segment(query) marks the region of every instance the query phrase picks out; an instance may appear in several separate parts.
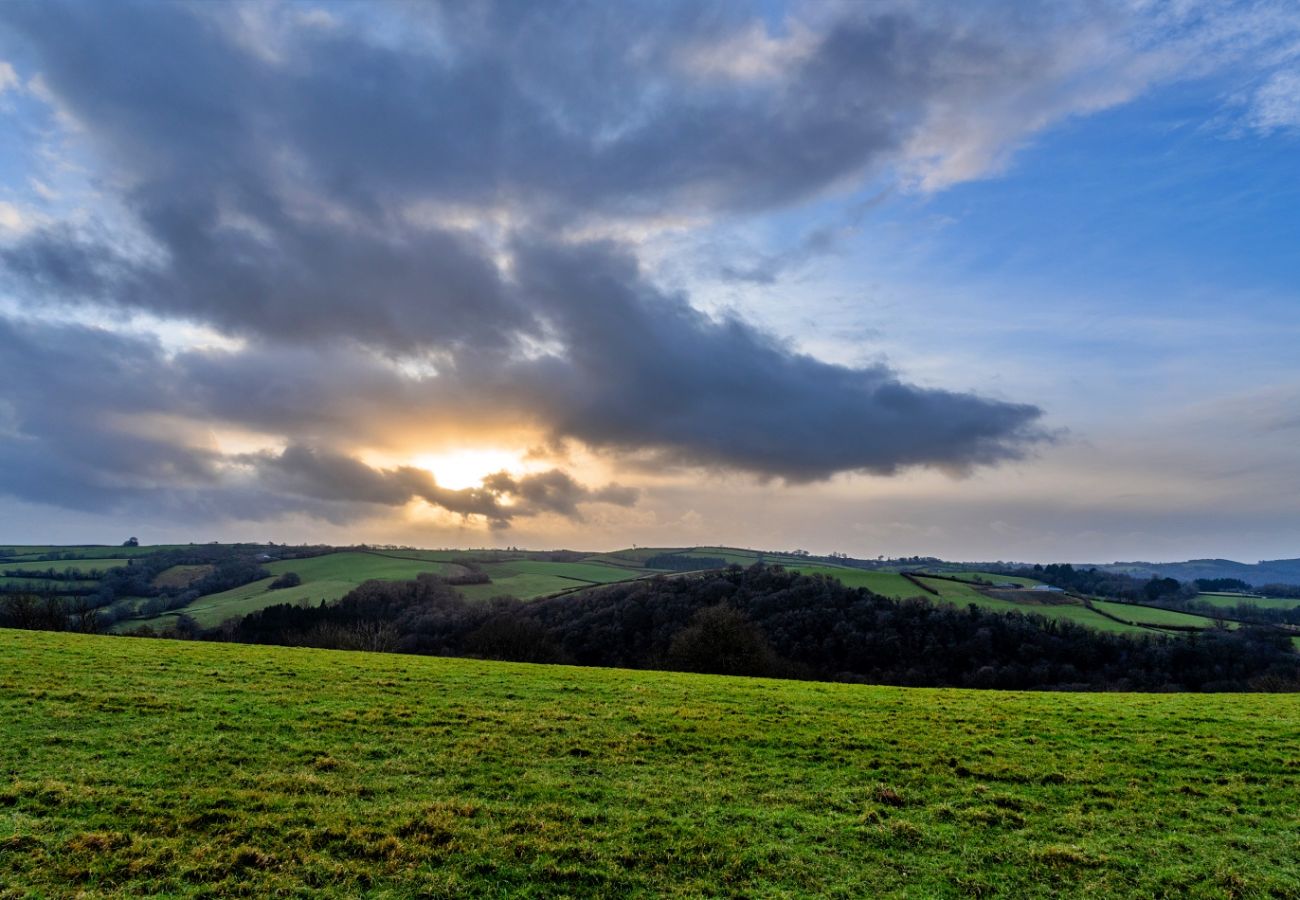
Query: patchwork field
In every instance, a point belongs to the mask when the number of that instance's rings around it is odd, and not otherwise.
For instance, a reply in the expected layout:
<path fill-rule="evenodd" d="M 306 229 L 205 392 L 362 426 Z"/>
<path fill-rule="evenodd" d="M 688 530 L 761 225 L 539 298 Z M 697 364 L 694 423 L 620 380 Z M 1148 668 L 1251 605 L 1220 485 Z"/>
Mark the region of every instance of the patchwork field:
<path fill-rule="evenodd" d="M 186 607 L 149 619 L 130 619 L 118 624 L 118 630 L 131 630 L 146 625 L 155 629 L 169 627 L 181 613 L 191 616 L 203 627 L 212 627 L 233 616 L 246 614 L 269 605 L 281 603 L 335 601 L 363 582 L 372 579 L 401 580 L 414 578 L 421 573 L 454 574 L 465 570 L 451 564 L 417 559 L 403 559 L 362 552 L 339 552 L 316 557 L 270 562 L 264 566 L 273 576 L 226 591 L 202 596 Z M 270 590 L 269 586 L 277 577 L 288 572 L 298 573 L 303 582 L 295 587 Z"/>
<path fill-rule="evenodd" d="M 179 549 L 188 545 L 154 545 L 133 547 L 115 546 L 95 546 L 91 545 L 69 546 L 44 545 L 38 546 L 23 546 L 5 545 L 0 548 L 0 561 L 37 561 L 37 557 L 55 554 L 66 556 L 70 559 L 84 560 L 107 559 L 118 560 L 136 557 L 166 549 Z M 67 560 L 55 560 L 53 564 L 57 565 Z"/>
<path fill-rule="evenodd" d="M 102 572 L 112 568 L 129 565 L 130 559 L 120 558 L 91 558 L 72 560 L 44 561 L 0 561 L 0 571 L 14 571 L 43 572 L 53 568 L 56 572 L 72 571 L 89 574 L 93 572 Z"/>
<path fill-rule="evenodd" d="M 942 573 L 947 577 L 974 583 L 983 582 L 994 585 L 999 584 L 1017 584 L 1023 587 L 1029 587 L 1041 583 L 1031 578 L 1016 576 L 1009 576 L 983 572 L 954 571 Z"/>
<path fill-rule="evenodd" d="M 1250 604 L 1261 608 L 1274 609 L 1293 609 L 1300 606 L 1300 599 L 1294 598 L 1284 598 L 1258 597 L 1249 595 L 1222 593 L 1202 593 L 1197 596 L 1197 600 L 1222 608 L 1233 608 L 1241 604 Z"/>
<path fill-rule="evenodd" d="M 1295 745 L 1296 705 L 1292 696 L 1009 693 L 889 688 L 522 665 L 279 648 L 0 631 L 0 781 L 0 892 L 14 896 L 465 896 L 715 896 L 1290 897 L 1300 895 L 1300 753 Z"/>
<path fill-rule="evenodd" d="M 786 568 L 810 575 L 818 574 L 835 579 L 849 587 L 862 587 L 884 596 L 900 599 L 925 595 L 924 591 L 902 576 L 895 573 L 882 572 L 844 567 L 817 565 L 791 565 Z"/>
<path fill-rule="evenodd" d="M 1177 611 L 1109 601 L 1095 600 L 1093 606 L 1119 618 L 1144 625 L 1207 629 L 1215 626 L 1214 620 L 1201 616 Z"/>

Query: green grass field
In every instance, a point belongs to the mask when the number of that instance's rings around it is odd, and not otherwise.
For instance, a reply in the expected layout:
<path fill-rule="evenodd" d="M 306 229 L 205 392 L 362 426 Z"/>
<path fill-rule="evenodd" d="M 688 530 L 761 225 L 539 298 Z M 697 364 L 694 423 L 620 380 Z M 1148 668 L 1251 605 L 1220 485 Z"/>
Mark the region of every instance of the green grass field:
<path fill-rule="evenodd" d="M 565 563 L 530 560 L 520 560 L 486 565 L 485 569 L 495 579 L 498 573 L 504 578 L 515 575 L 546 575 L 569 579 L 575 584 L 583 583 L 602 584 L 623 581 L 646 574 L 650 574 L 649 570 L 633 571 L 615 566 L 589 562 Z"/>
<path fill-rule="evenodd" d="M 1197 600 L 1222 608 L 1233 608 L 1242 604 L 1250 604 L 1261 608 L 1274 609 L 1293 609 L 1300 606 L 1300 599 L 1294 598 L 1281 598 L 1259 597 L 1238 594 L 1218 593 L 1202 593 L 1197 596 Z"/>
<path fill-rule="evenodd" d="M 64 546 L 47 545 L 37 546 L 24 546 L 4 545 L 0 550 L 0 560 L 33 561 L 32 558 L 52 553 L 71 554 L 74 559 L 82 560 L 131 558 L 146 555 L 160 550 L 177 549 L 194 545 L 150 545 L 134 547 L 70 545 Z M 45 565 L 55 565 L 66 564 L 70 560 L 55 560 Z"/>
<path fill-rule="evenodd" d="M 1172 626 L 1202 628 L 1213 628 L 1215 624 L 1213 620 L 1202 616 L 1175 611 L 1109 601 L 1093 600 L 1094 606 L 1122 619 L 1140 624 L 1155 626 Z"/>
<path fill-rule="evenodd" d="M 128 565 L 129 559 L 120 558 L 100 558 L 76 560 L 44 561 L 28 561 L 0 562 L 0 571 L 13 571 L 17 570 L 42 572 L 53 568 L 57 573 L 69 570 L 81 573 L 103 572 L 109 569 Z"/>
<path fill-rule="evenodd" d="M 1008 693 L 890 688 L 523 665 L 279 648 L 0 631 L 0 809 L 0 894 L 8 896 L 456 896 L 1197 897 L 1294 897 L 1300 895 L 1300 752 L 1295 744 L 1296 704 L 1293 696 Z"/>
<path fill-rule="evenodd" d="M 909 580 L 898 574 L 842 567 L 819 565 L 791 565 L 789 569 L 810 575 L 819 574 L 839 580 L 848 587 L 861 587 L 883 596 L 899 599 L 928 595 Z"/>
<path fill-rule="evenodd" d="M 991 573 L 979 572 L 954 571 L 941 573 L 948 577 L 973 582 L 979 579 L 990 584 L 1016 584 L 1026 588 L 1042 583 L 1034 579 L 1025 577 L 1000 575 Z"/>
<path fill-rule="evenodd" d="M 305 601 L 313 603 L 338 600 L 362 582 L 373 579 L 400 580 L 413 579 L 422 572 L 445 574 L 463 570 L 445 563 L 414 559 L 400 559 L 363 552 L 339 552 L 316 557 L 271 562 L 264 566 L 273 576 L 223 592 L 202 596 L 184 608 L 149 619 L 129 619 L 117 624 L 116 631 L 127 631 L 146 625 L 155 629 L 169 627 L 180 614 L 190 615 L 203 627 L 212 627 L 233 616 L 244 615 L 269 605 Z M 296 572 L 303 581 L 299 586 L 268 591 L 269 584 L 285 572 Z"/>
<path fill-rule="evenodd" d="M 1150 634 L 1150 629 L 1114 621 L 1087 608 L 1079 601 L 1048 603 L 1042 601 L 1056 599 L 1053 595 L 1042 596 L 1027 595 L 1021 600 L 1012 600 L 980 593 L 974 586 L 936 578 L 919 578 L 921 582 L 937 591 L 938 596 L 924 592 L 909 580 L 898 574 L 829 566 L 794 566 L 790 568 L 809 574 L 820 574 L 839 579 L 849 587 L 863 587 L 881 595 L 899 599 L 922 596 L 931 601 L 963 606 L 971 604 L 996 612 L 1015 612 L 1038 615 L 1061 621 L 1068 621 L 1109 633 Z M 1031 583 L 1033 579 L 1021 579 Z"/>
<path fill-rule="evenodd" d="M 527 600 L 571 590 L 595 586 L 556 575 L 523 573 L 499 577 L 492 574 L 493 580 L 490 584 L 458 586 L 457 590 L 470 600 L 485 600 L 500 596 L 511 596 L 521 600 Z M 491 567 L 484 567 L 487 571 L 491 572 Z"/>

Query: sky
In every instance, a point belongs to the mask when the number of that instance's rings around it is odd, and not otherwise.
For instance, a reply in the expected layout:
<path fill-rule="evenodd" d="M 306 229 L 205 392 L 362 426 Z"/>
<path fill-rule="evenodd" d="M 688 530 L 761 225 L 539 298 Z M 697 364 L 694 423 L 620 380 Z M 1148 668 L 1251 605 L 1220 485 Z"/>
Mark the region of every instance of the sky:
<path fill-rule="evenodd" d="M 986 560 L 1270 559 L 1300 556 L 1300 14 L 1293 2 L 870 3 L 578 3 L 81 2 L 12 0 L 0 5 L 0 543 L 237 540 L 594 549 L 705 544 Z"/>

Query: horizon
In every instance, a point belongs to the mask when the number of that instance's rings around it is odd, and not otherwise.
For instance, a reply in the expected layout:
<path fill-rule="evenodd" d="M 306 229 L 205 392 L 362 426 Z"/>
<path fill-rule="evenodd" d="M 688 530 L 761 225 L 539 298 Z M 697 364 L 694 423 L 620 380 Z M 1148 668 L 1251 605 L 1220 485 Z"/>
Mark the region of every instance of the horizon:
<path fill-rule="evenodd" d="M 1052 5 L 853 4 L 452 6 L 315 2 L 98 4 L 57 0 L 0 4 L 0 545 L 75 544 L 111 532 L 152 544 L 273 535 L 277 543 L 508 547 L 810 546 L 859 558 L 929 556 L 950 560 L 1093 561 L 1275 560 L 1300 558 L 1300 364 L 1300 10 L 1288 2 Z"/>
<path fill-rule="evenodd" d="M 862 557 L 836 550 L 816 550 L 800 547 L 759 547 L 716 543 L 661 545 L 635 544 L 612 544 L 608 546 L 530 546 L 522 544 L 490 545 L 421 545 L 367 541 L 358 541 L 346 544 L 330 544 L 303 542 L 236 540 L 170 540 L 142 541 L 138 545 L 142 547 L 236 545 L 298 547 L 325 546 L 337 548 L 358 548 L 472 552 L 477 551 L 517 551 L 522 553 L 583 552 L 606 554 L 625 549 L 658 550 L 736 550 L 760 554 L 783 555 L 802 553 L 818 559 L 830 559 L 838 556 L 859 561 L 869 561 L 882 558 L 887 562 L 911 559 L 934 559 L 944 563 L 970 565 L 983 563 L 1033 566 L 1053 563 L 1080 566 L 1109 566 L 1129 564 L 1163 565 L 1196 562 L 1226 562 L 1248 566 L 1300 560 L 1300 557 L 1266 558 L 1251 561 L 1221 557 L 1204 557 L 1173 559 L 1140 559 L 1090 560 L 1068 559 L 1021 559 L 1013 557 L 963 558 L 946 557 L 923 553 Z M 88 540 L 74 543 L 29 542 L 25 543 L 0 541 L 0 547 L 105 548 L 125 546 L 124 542 L 104 542 Z"/>

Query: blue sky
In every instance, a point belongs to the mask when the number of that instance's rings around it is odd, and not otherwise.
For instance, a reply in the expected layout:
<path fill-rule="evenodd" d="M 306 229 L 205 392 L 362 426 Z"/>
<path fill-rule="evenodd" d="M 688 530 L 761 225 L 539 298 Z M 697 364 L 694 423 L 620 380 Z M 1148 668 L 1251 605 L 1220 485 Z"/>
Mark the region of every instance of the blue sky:
<path fill-rule="evenodd" d="M 624 17 L 592 5 L 560 13 L 485 5 L 412 8 L 269 2 L 211 7 L 127 3 L 113 19 L 89 3 L 12 4 L 0 16 L 0 322 L 18 350 L 0 393 L 0 542 L 114 539 L 123 528 L 148 540 L 234 538 L 593 547 L 694 542 L 969 558 L 1097 560 L 1226 556 L 1251 560 L 1300 555 L 1300 370 L 1294 349 L 1300 336 L 1300 15 L 1286 3 L 1061 6 L 1028 14 L 1015 5 L 645 7 Z M 84 357 L 87 383 L 51 369 Z"/>

